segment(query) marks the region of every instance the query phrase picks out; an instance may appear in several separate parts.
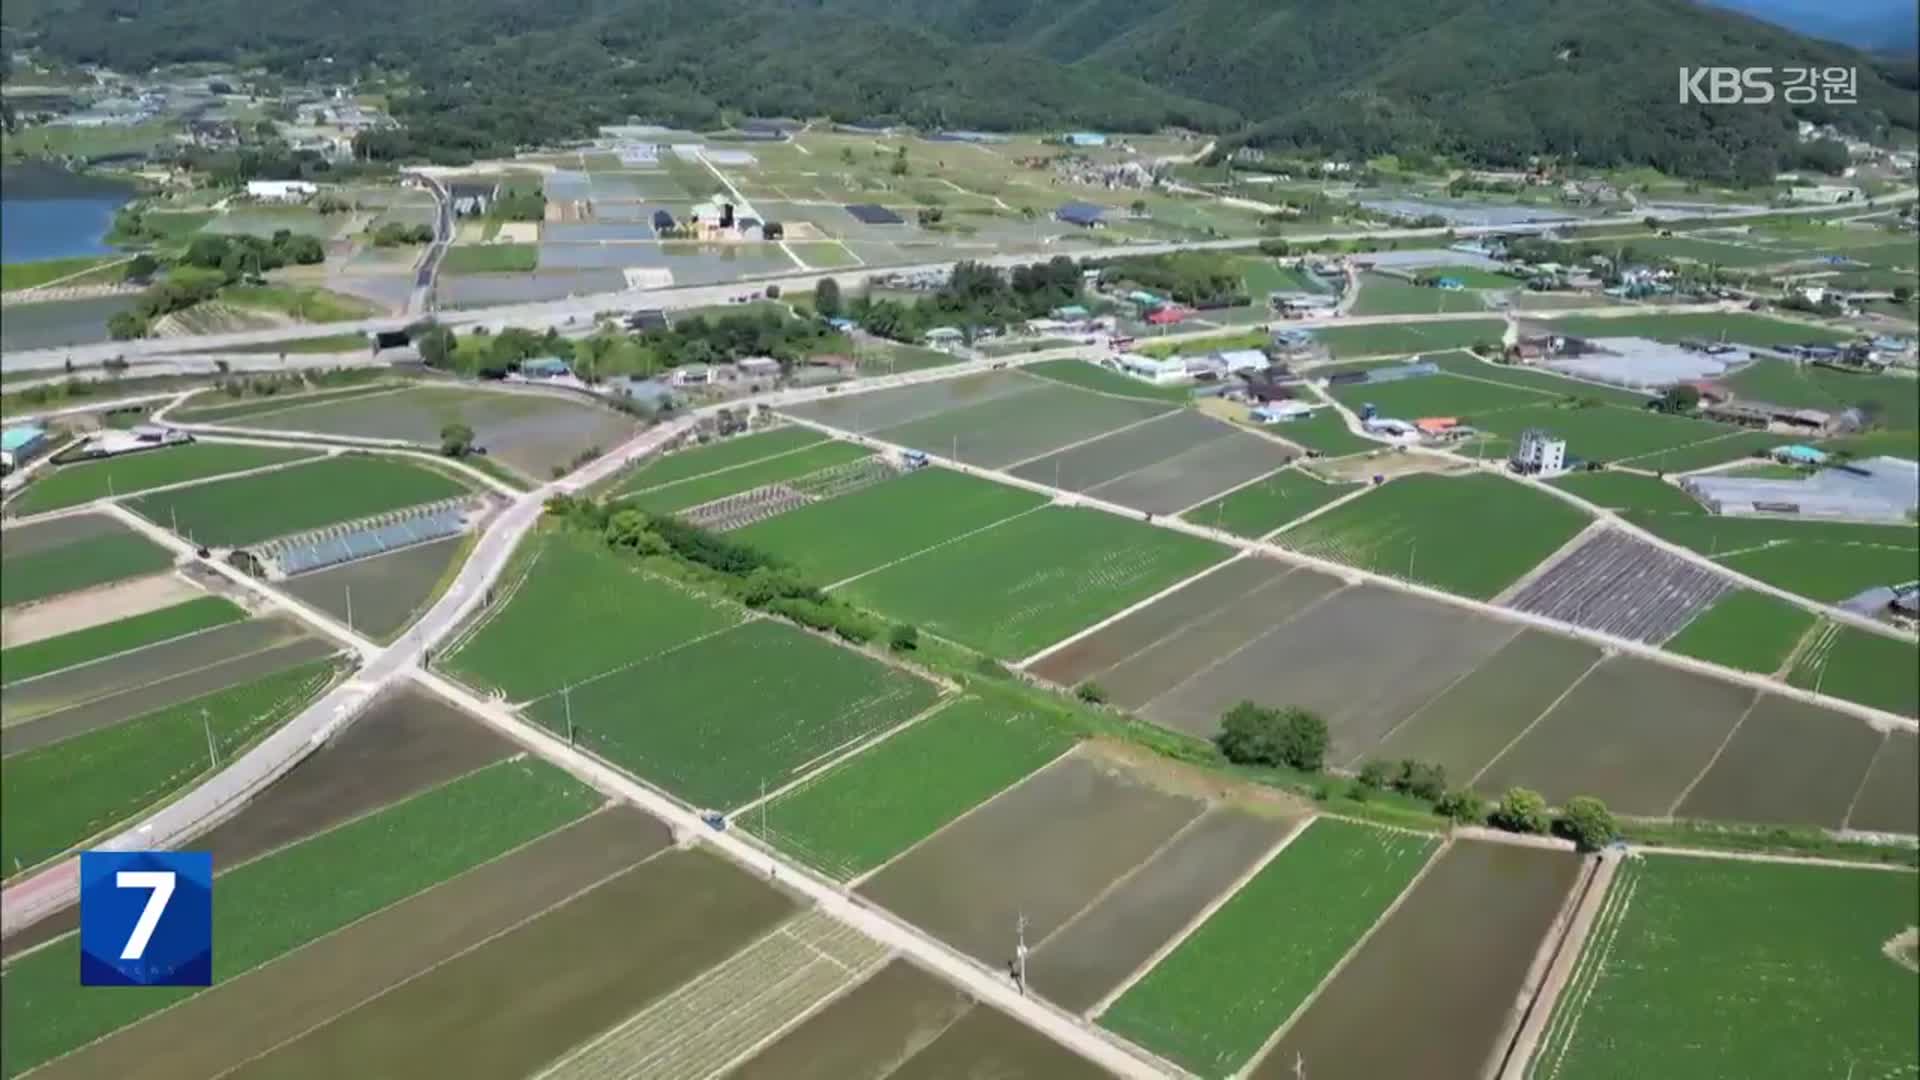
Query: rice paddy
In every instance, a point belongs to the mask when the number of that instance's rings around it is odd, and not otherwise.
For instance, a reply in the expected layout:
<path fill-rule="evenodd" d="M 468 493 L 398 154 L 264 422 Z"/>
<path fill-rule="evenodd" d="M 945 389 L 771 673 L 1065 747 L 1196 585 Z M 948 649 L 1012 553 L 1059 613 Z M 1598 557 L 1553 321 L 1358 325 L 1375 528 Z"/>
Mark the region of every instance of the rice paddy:
<path fill-rule="evenodd" d="M 85 462 L 59 467 L 40 475 L 8 508 L 21 515 L 40 513 L 110 496 L 135 494 L 150 488 L 204 479 L 313 457 L 319 451 L 246 445 L 199 442 L 185 446 L 132 453 L 96 462 Z"/>
<path fill-rule="evenodd" d="M 445 474 L 407 461 L 347 453 L 277 471 L 142 496 L 126 504 L 135 512 L 200 544 L 210 546 L 237 546 L 463 495 L 469 489 Z"/>

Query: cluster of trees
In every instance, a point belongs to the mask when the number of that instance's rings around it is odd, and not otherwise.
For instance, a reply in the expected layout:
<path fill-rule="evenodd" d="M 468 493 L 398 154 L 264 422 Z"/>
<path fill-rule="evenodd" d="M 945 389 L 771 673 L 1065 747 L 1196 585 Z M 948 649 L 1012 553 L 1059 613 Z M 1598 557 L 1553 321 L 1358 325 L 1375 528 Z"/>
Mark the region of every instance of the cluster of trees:
<path fill-rule="evenodd" d="M 1556 817 L 1539 793 L 1523 788 L 1512 788 L 1491 808 L 1469 789 L 1449 787 L 1445 768 L 1438 764 L 1406 759 L 1397 761 L 1369 760 L 1346 785 L 1346 797 L 1363 803 L 1377 793 L 1391 791 L 1429 804 L 1435 813 L 1461 824 L 1487 824 L 1508 832 L 1560 835 L 1587 851 L 1598 850 L 1618 836 L 1618 824 L 1601 801 L 1586 797 L 1572 798 Z M 1291 706 L 1274 708 L 1243 700 L 1224 713 L 1216 743 L 1224 757 L 1236 764 L 1318 773 L 1324 769 L 1329 733 L 1325 720 L 1309 710 Z M 1095 684 L 1085 683 L 1076 691 L 1081 700 L 1099 703 L 1105 695 Z"/>
<path fill-rule="evenodd" d="M 376 247 L 390 247 L 416 245 L 431 243 L 435 235 L 434 227 L 429 224 L 408 224 L 400 222 L 386 222 L 372 231 L 372 241 Z"/>
<path fill-rule="evenodd" d="M 1248 302 L 1243 279 L 1227 259 L 1211 253 L 1194 251 L 1115 259 L 1101 267 L 1101 281 L 1107 284 L 1126 284 L 1169 296 L 1179 303 L 1198 308 L 1216 308 L 1242 305 Z"/>
<path fill-rule="evenodd" d="M 198 234 L 162 280 L 151 285 L 130 310 L 118 312 L 108 319 L 107 330 L 115 341 L 144 337 L 154 319 L 214 298 L 225 286 L 253 278 L 291 263 L 312 264 L 324 260 L 324 249 L 316 238 L 282 229 L 269 240 L 247 235 Z M 149 276 L 158 269 L 158 261 L 147 255 L 136 258 L 143 263 L 138 268 Z"/>
<path fill-rule="evenodd" d="M 750 356 L 770 356 L 787 365 L 811 355 L 845 345 L 843 337 L 818 321 L 796 319 L 778 310 L 765 309 L 713 317 L 695 316 L 675 321 L 670 327 L 646 331 L 633 336 L 637 342 L 671 365 L 727 362 Z"/>
<path fill-rule="evenodd" d="M 543 335 L 524 328 L 508 327 L 494 335 L 476 329 L 469 345 L 463 346 L 450 328 L 428 321 L 409 328 L 410 339 L 425 365 L 439 370 L 458 371 L 484 378 L 502 378 L 522 361 L 539 357 L 571 355 L 572 344 L 551 327 Z"/>
<path fill-rule="evenodd" d="M 998 328 L 1042 316 L 1055 308 L 1075 302 L 1081 294 L 1082 279 L 1079 265 L 1069 257 L 1057 256 L 1047 262 L 1020 266 L 1007 273 L 982 263 L 958 262 L 945 286 L 911 303 L 863 297 L 846 304 L 836 283 L 830 291 L 826 307 L 816 287 L 815 311 L 830 317 L 843 309 L 868 332 L 899 341 L 918 342 L 930 328 L 954 325 L 969 334 L 983 328 Z"/>

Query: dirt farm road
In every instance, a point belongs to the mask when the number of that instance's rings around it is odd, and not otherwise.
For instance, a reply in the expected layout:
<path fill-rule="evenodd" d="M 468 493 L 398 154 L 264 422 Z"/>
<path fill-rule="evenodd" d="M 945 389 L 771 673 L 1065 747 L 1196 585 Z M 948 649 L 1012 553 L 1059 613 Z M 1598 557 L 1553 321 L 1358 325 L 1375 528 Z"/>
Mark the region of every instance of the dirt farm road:
<path fill-rule="evenodd" d="M 579 752 L 511 712 L 426 669 L 421 661 L 480 606 L 523 536 L 539 521 L 547 497 L 588 488 L 691 428 L 705 409 L 652 429 L 561 480 L 522 495 L 488 525 L 451 587 L 408 632 L 386 649 L 365 640 L 329 616 L 227 565 L 205 563 L 361 656 L 361 669 L 215 776 L 132 827 L 94 846 L 101 851 L 158 848 L 184 843 L 220 822 L 347 724 L 393 680 L 410 677 L 437 694 L 468 709 L 521 744 L 606 793 L 632 802 L 668 823 L 681 838 L 699 836 L 715 850 L 756 873 L 765 872 L 814 900 L 823 910 L 919 962 L 1123 1077 L 1167 1076 L 1168 1070 L 1057 1008 L 1024 996 L 1005 978 L 827 882 L 733 834 L 709 830 L 695 811 Z M 69 858 L 0 893 L 0 934 L 10 933 L 74 902 L 78 886 L 78 858 Z M 186 542 L 108 499 L 91 504 L 185 557 L 195 554 Z M 861 389 L 880 389 L 952 376 L 955 368 L 988 370 L 988 361 L 861 380 Z M 787 405 L 826 396 L 824 389 L 776 392 L 748 402 Z"/>

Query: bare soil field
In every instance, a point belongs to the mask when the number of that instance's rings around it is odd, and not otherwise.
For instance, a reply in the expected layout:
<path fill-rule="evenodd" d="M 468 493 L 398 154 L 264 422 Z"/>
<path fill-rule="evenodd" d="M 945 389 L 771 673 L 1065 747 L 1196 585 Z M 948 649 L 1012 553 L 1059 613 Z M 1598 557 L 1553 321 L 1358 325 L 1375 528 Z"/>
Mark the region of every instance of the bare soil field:
<path fill-rule="evenodd" d="M 351 622 L 353 629 L 378 641 L 390 641 L 420 613 L 467 543 L 468 537 L 456 536 L 290 578 L 280 585 L 287 593 L 346 622 L 348 614 L 348 592 L 352 595 Z"/>
<path fill-rule="evenodd" d="M 1486 662 L 1421 707 L 1375 746 L 1349 760 L 1350 765 L 1364 758 L 1413 759 L 1443 765 L 1449 776 L 1461 781 L 1476 774 L 1601 658 L 1601 650 L 1582 642 L 1526 628 Z"/>
<path fill-rule="evenodd" d="M 881 870 L 858 888 L 861 894 L 988 964 L 1001 967 L 1014 957 L 1015 921 L 1024 912 L 1029 943 L 1039 941 L 1067 922 L 1104 889 L 1146 859 L 1205 808 L 1202 802 L 1169 794 L 1082 749 L 1022 781 Z"/>
<path fill-rule="evenodd" d="M 959 408 L 874 432 L 875 438 L 948 455 L 977 467 L 994 468 L 1009 466 L 1171 411 L 1169 404 L 1107 396 L 1040 380 L 1029 380 L 1037 387 L 981 405 Z"/>
<path fill-rule="evenodd" d="M 0 544 L 7 559 L 24 557 L 43 553 L 78 541 L 126 532 L 126 527 L 115 518 L 99 513 L 82 513 L 22 526 L 10 526 L 0 533 Z"/>
<path fill-rule="evenodd" d="M 29 722 L 0 729 L 0 754 L 11 754 L 112 725 L 300 664 L 332 655 L 339 650 L 330 640 L 307 636 L 255 652 L 214 662 L 207 666 L 39 717 Z"/>
<path fill-rule="evenodd" d="M 1203 815 L 1148 861 L 1068 925 L 1040 944 L 1028 961 L 1030 985 L 1056 1003 L 1074 1012 L 1086 1011 L 1115 989 L 1273 849 L 1301 820 L 1294 816 L 1263 816 L 1220 806 Z"/>
<path fill-rule="evenodd" d="M 1018 373 L 1002 371 L 936 381 L 864 394 L 823 399 L 782 410 L 793 415 L 849 431 L 865 433 L 910 422 L 949 410 L 972 406 L 1035 390 L 1046 384 Z"/>
<path fill-rule="evenodd" d="M 1909 732 L 1896 731 L 1888 734 L 1854 800 L 1846 825 L 1850 829 L 1920 834 L 1920 738 Z"/>
<path fill-rule="evenodd" d="M 190 849 L 212 853 L 216 874 L 508 756 L 515 746 L 476 719 L 408 683 L 383 695 L 355 722 L 246 804 L 240 812 L 192 841 Z M 69 907 L 4 940 L 6 958 L 78 927 L 78 907 Z"/>
<path fill-rule="evenodd" d="M 1154 700 L 1144 712 L 1154 722 L 1204 736 L 1213 734 L 1222 712 L 1244 698 L 1275 706 L 1298 705 L 1322 713 L 1332 732 L 1331 758 L 1343 761 L 1373 746 L 1392 725 L 1492 655 L 1519 632 L 1517 627 L 1459 608 L 1372 586 L 1356 586 L 1333 594 L 1314 608 L 1258 637 L 1205 673 Z"/>
<path fill-rule="evenodd" d="M 1138 609 L 1093 632 L 1047 654 L 1028 668 L 1030 673 L 1065 686 L 1075 686 L 1148 649 L 1190 623 L 1203 618 L 1231 600 L 1246 595 L 1289 573 L 1291 567 L 1272 559 L 1240 557 L 1221 564 L 1151 604 Z"/>
<path fill-rule="evenodd" d="M 1617 654 L 1602 663 L 1474 781 L 1482 791 L 1501 791 L 1514 784 L 1535 788 L 1555 805 L 1580 794 L 1599 797 L 1617 812 L 1645 816 L 1665 816 L 1758 696 L 1755 690 L 1644 660 Z"/>
<path fill-rule="evenodd" d="M 303 627 L 286 617 L 271 616 L 259 619 L 233 623 L 165 641 L 138 650 L 9 685 L 0 690 L 0 708 L 5 714 L 4 726 L 11 728 L 40 716 L 174 678 L 226 660 L 287 643 L 307 635 Z"/>
<path fill-rule="evenodd" d="M 1253 434 L 1237 432 L 1095 487 L 1090 493 L 1098 498 L 1150 513 L 1176 513 L 1202 504 L 1222 493 L 1280 469 L 1297 456 L 1288 446 Z"/>
<path fill-rule="evenodd" d="M 891 1074 L 890 1080 L 952 1080 L 956 1078 L 990 1078 L 998 1080 L 1088 1080 L 1109 1076 L 1105 1071 L 994 1008 L 978 1004 L 937 1039 Z"/>
<path fill-rule="evenodd" d="M 297 1046 L 330 1030 L 331 1024 L 302 1039 L 310 1028 L 355 1015 L 355 1008 L 378 1009 L 382 995 L 436 964 L 478 955 L 488 938 L 567 901 L 568 896 L 657 855 L 671 842 L 665 827 L 635 810 L 618 806 L 600 812 L 351 925 L 279 960 L 189 999 L 48 1066 L 47 1077 L 119 1076 L 167 1080 L 206 1077 L 234 1068 L 272 1072 L 287 1055 L 273 1052 L 284 1042 Z M 349 1059 L 372 1069 L 370 1058 L 306 1061 L 319 1076 Z M 624 940 L 624 934 L 609 934 L 607 942 Z"/>
<path fill-rule="evenodd" d="M 1081 493 L 1236 433 L 1230 425 L 1191 410 L 1178 410 L 1154 420 L 1021 465 L 1010 471 L 1021 478 Z"/>
<path fill-rule="evenodd" d="M 1675 816 L 1757 824 L 1814 824 L 1829 828 L 1841 828 L 1885 736 L 1854 717 L 1776 695 L 1763 693 L 1732 737 L 1675 810 Z"/>
<path fill-rule="evenodd" d="M 974 1005 L 964 993 L 907 960 L 895 959 L 865 981 L 725 1075 L 736 1080 L 881 1080 L 936 1039 Z"/>
<path fill-rule="evenodd" d="M 235 1077 L 336 1077 L 344 1061 L 369 1075 L 522 1078 L 735 952 L 795 910 L 794 900 L 712 854 L 696 849 L 676 849 L 635 867 L 386 993 L 233 1072 Z"/>
<path fill-rule="evenodd" d="M 6 610 L 0 617 L 0 648 L 10 648 L 124 619 L 193 599 L 206 594 L 172 570 L 51 598 L 43 602 Z"/>
<path fill-rule="evenodd" d="M 1384 1077 L 1469 1077 L 1483 1075 L 1500 1049 L 1500 1037 L 1511 1015 L 1525 1003 L 1519 996 L 1529 967 L 1576 880 L 1581 861 L 1570 853 L 1489 842 L 1454 841 L 1428 870 L 1398 908 L 1374 932 L 1251 1073 L 1258 1080 L 1291 1080 L 1297 1061 L 1314 1080 L 1373 1080 Z"/>

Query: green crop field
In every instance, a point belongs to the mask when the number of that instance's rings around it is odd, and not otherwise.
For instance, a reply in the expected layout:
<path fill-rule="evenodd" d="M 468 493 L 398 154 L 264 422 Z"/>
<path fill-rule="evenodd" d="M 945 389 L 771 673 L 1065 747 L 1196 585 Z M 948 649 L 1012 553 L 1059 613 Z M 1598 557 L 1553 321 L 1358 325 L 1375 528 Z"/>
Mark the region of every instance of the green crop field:
<path fill-rule="evenodd" d="M 1112 1004 L 1099 1022 L 1207 1078 L 1235 1073 L 1293 1012 L 1411 881 L 1439 845 L 1435 837 L 1386 830 L 1324 817 L 1314 822 L 1167 956 Z"/>
<path fill-rule="evenodd" d="M 824 442 L 828 437 L 807 427 L 787 426 L 756 434 L 738 436 L 701 446 L 691 447 L 650 459 L 637 469 L 625 475 L 614 492 L 619 495 L 648 489 L 787 453 Z"/>
<path fill-rule="evenodd" d="M 1551 320 L 1552 332 L 1584 337 L 1612 337 L 1635 336 L 1670 342 L 1692 339 L 1711 341 L 1723 340 L 1738 344 L 1761 347 L 1794 344 L 1834 344 L 1846 341 L 1850 335 L 1817 326 L 1746 313 L 1710 314 L 1683 313 L 1636 315 L 1609 317 L 1573 317 Z"/>
<path fill-rule="evenodd" d="M 1044 361 L 1023 366 L 1020 370 L 1025 373 L 1085 389 L 1124 396 L 1185 403 L 1191 393 L 1184 387 L 1156 386 L 1082 360 L 1060 359 Z"/>
<path fill-rule="evenodd" d="M 1430 275 L 1436 278 L 1452 278 L 1458 281 L 1467 289 L 1508 290 L 1521 288 L 1524 282 L 1519 278 L 1471 266 L 1450 265 L 1424 268 L 1420 271 L 1423 275 Z"/>
<path fill-rule="evenodd" d="M 942 468 L 927 468 L 829 500 L 802 506 L 735 532 L 737 539 L 787 561 L 812 582 L 825 586 L 1047 504 L 1045 496 Z"/>
<path fill-rule="evenodd" d="M 1487 416 L 1507 409 L 1533 407 L 1551 403 L 1552 399 L 1536 391 L 1445 374 L 1438 374 L 1376 383 L 1343 383 L 1328 387 L 1332 396 L 1357 413 L 1363 404 L 1374 404 L 1382 416 L 1411 420 L 1422 417 L 1455 417 L 1478 427 Z"/>
<path fill-rule="evenodd" d="M 1669 651 L 1759 674 L 1771 674 L 1780 669 L 1817 619 L 1812 613 L 1773 596 L 1742 589 L 1725 594 L 1662 646 Z"/>
<path fill-rule="evenodd" d="M 1629 857 L 1617 874 L 1529 1071 L 1538 1080 L 1598 1080 L 1617 1077 L 1822 1078 L 1910 1077 L 1920 1053 L 1920 978 L 1881 952 L 1885 941 L 1914 925 L 1920 897 L 1915 873 L 1667 856 Z"/>
<path fill-rule="evenodd" d="M 1626 389 L 1593 384 L 1565 377 L 1545 369 L 1537 369 L 1485 362 L 1463 351 L 1452 351 L 1422 358 L 1438 365 L 1449 374 L 1534 390 L 1560 398 L 1571 397 L 1634 409 L 1644 408 L 1650 397 Z"/>
<path fill-rule="evenodd" d="M 0 802 L 7 824 L 0 836 L 0 863 L 7 875 L 36 865 L 129 818 L 209 772 L 208 729 L 223 761 L 291 717 L 331 679 L 332 663 L 319 660 L 107 727 L 0 759 Z"/>
<path fill-rule="evenodd" d="M 126 530 L 69 542 L 55 549 L 5 558 L 0 565 L 0 605 L 10 606 L 170 568 L 174 561 L 172 553 L 138 534 Z"/>
<path fill-rule="evenodd" d="M 1403 354 L 1461 348 L 1484 342 L 1499 342 L 1504 335 L 1505 322 L 1495 319 L 1463 319 L 1419 324 L 1393 324 L 1314 329 L 1313 336 L 1328 347 L 1334 357 L 1339 359 Z"/>
<path fill-rule="evenodd" d="M 785 784 L 854 741 L 899 724 L 933 704 L 939 691 L 932 684 L 850 649 L 843 648 L 775 619 L 755 619 L 667 654 L 659 654 L 608 675 L 574 686 L 566 695 L 550 694 L 526 709 L 530 718 L 564 736 L 570 712 L 577 741 L 611 762 L 700 806 L 729 809 Z"/>
<path fill-rule="evenodd" d="M 1920 532 L 1911 526 L 1855 524 L 1813 521 L 1629 512 L 1628 520 L 1666 539 L 1718 560 L 1728 567 L 1784 589 L 1818 600 L 1837 604 L 1872 586 L 1900 584 L 1914 579 L 1916 560 L 1920 560 Z"/>
<path fill-rule="evenodd" d="M 833 441 L 769 459 L 620 496 L 622 501 L 653 513 L 672 513 L 765 485 L 795 480 L 820 470 L 857 461 L 872 455 L 872 449 L 847 442 Z"/>
<path fill-rule="evenodd" d="M 967 696 L 773 800 L 762 817 L 757 811 L 745 820 L 746 827 L 763 831 L 769 842 L 843 882 L 875 868 L 1064 752 L 1075 740 L 1048 717 L 999 700 Z"/>
<path fill-rule="evenodd" d="M 536 536 L 519 556 L 524 577 L 507 577 L 499 590 L 501 607 L 446 655 L 442 666 L 463 681 L 480 688 L 498 690 L 521 702 L 652 656 L 739 622 L 738 610 L 644 571 L 631 559 L 608 550 L 599 537 L 554 528 Z"/>
<path fill-rule="evenodd" d="M 104 264 L 117 261 L 120 255 L 66 257 L 0 265 L 0 291 L 12 291 L 38 287 L 61 279 L 73 277 Z"/>
<path fill-rule="evenodd" d="M 272 472 L 152 494 L 132 500 L 126 505 L 155 523 L 172 528 L 198 543 L 213 546 L 237 546 L 462 495 L 468 490 L 446 474 L 402 460 L 348 453 Z"/>
<path fill-rule="evenodd" d="M 1602 508 L 1620 511 L 1638 511 L 1650 514 L 1702 515 L 1706 511 L 1697 501 L 1678 487 L 1656 478 L 1634 473 L 1607 470 L 1570 473 L 1549 482 Z"/>
<path fill-rule="evenodd" d="M 1483 600 L 1492 598 L 1586 527 L 1589 519 L 1577 508 L 1551 496 L 1497 476 L 1481 474 L 1453 477 L 1424 474 L 1398 478 L 1279 536 L 1278 543 L 1304 553 Z"/>
<path fill-rule="evenodd" d="M 1920 716 L 1920 651 L 1911 643 L 1852 627 L 1827 624 L 1796 658 L 1788 679 L 1792 685 L 1855 701 L 1909 717 Z"/>
<path fill-rule="evenodd" d="M 169 412 L 169 418 L 191 423 L 219 424 L 228 421 L 241 421 L 234 426 L 245 427 L 247 418 L 262 414 L 392 392 L 407 387 L 411 383 L 384 380 L 343 387 L 288 394 L 264 394 L 236 399 L 213 393 L 197 394 L 186 407 Z"/>
<path fill-rule="evenodd" d="M 1789 407 L 1839 411 L 1851 407 L 1871 404 L 1889 430 L 1911 430 L 1920 426 L 1920 380 L 1907 376 L 1854 373 L 1808 364 L 1796 364 L 1789 361 L 1761 359 L 1724 379 L 1741 399 L 1753 399 Z"/>
<path fill-rule="evenodd" d="M 1798 256 L 1792 253 L 1688 237 L 1645 237 L 1632 240 L 1632 247 L 1636 253 L 1731 268 L 1741 268 L 1770 265 L 1794 261 Z"/>
<path fill-rule="evenodd" d="M 877 339 L 860 343 L 856 351 L 856 365 L 859 372 L 866 375 L 896 374 L 947 366 L 961 362 L 963 357 L 933 349 Z"/>
<path fill-rule="evenodd" d="M 1514 441 L 1525 428 L 1542 428 L 1567 441 L 1568 457 L 1588 461 L 1610 462 L 1650 455 L 1738 433 L 1740 429 L 1681 416 L 1603 405 L 1570 408 L 1552 403 L 1503 410 L 1474 417 L 1475 426 Z M 1639 463 L 1657 469 L 1657 461 L 1651 459 Z"/>
<path fill-rule="evenodd" d="M 1339 497 L 1359 489 L 1359 485 L 1326 483 L 1299 469 L 1288 468 L 1270 475 L 1214 501 L 1184 512 L 1180 516 L 1194 523 L 1224 529 L 1234 534 L 1252 539 L 1263 537 L 1289 522 Z"/>
<path fill-rule="evenodd" d="M 462 244 L 449 247 L 440 266 L 440 272 L 448 274 L 464 274 L 530 272 L 537 268 L 539 249 L 536 244 L 504 243 L 493 243 L 477 245 Z"/>
<path fill-rule="evenodd" d="M 37 477 L 10 508 L 23 515 L 50 511 L 112 495 L 128 495 L 156 487 L 218 476 L 312 457 L 319 451 L 247 445 L 202 442 L 180 447 L 134 453 L 97 462 L 87 462 L 61 467 Z"/>
<path fill-rule="evenodd" d="M 247 613 L 227 599 L 209 595 L 127 618 L 44 639 L 0 651 L 0 684 L 9 684 L 97 659 L 243 619 Z"/>
<path fill-rule="evenodd" d="M 1223 559 L 1229 552 L 1224 546 L 1089 509 L 1050 507 L 979 534 L 965 543 L 938 548 L 859 579 L 843 590 L 854 601 L 1004 659 L 1019 659 Z"/>
<path fill-rule="evenodd" d="M 579 818 L 600 804 L 599 795 L 545 763 L 517 758 L 495 764 L 221 874 L 214 914 L 214 981 L 228 980 Z M 0 1073 L 16 1075 L 194 994 L 192 988 L 122 988 L 106 994 L 77 984 L 78 936 L 69 936 L 40 951 L 19 958 L 7 968 L 7 992 L 0 1004 L 9 1037 L 0 1046 Z"/>
<path fill-rule="evenodd" d="M 1486 307 L 1478 294 L 1464 290 L 1448 290 L 1405 283 L 1384 275 L 1363 274 L 1360 279 L 1360 289 L 1351 313 L 1358 316 L 1407 314 L 1427 314 L 1480 311 Z"/>
<path fill-rule="evenodd" d="M 1307 417 L 1273 426 L 1270 430 L 1278 437 L 1326 457 L 1335 457 L 1381 449 L 1383 444 L 1352 433 L 1339 413 L 1329 407 L 1317 409 Z"/>
<path fill-rule="evenodd" d="M 1792 437 L 1760 431 L 1736 430 L 1677 448 L 1661 450 L 1622 460 L 1634 467 L 1672 474 L 1682 473 L 1745 459 L 1752 459 L 1755 453 L 1797 441 Z"/>

